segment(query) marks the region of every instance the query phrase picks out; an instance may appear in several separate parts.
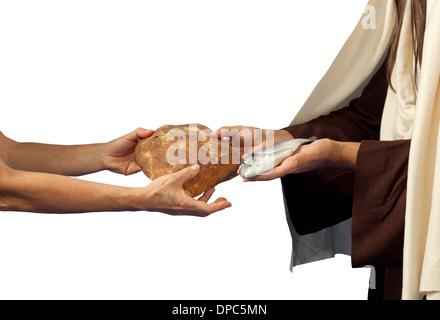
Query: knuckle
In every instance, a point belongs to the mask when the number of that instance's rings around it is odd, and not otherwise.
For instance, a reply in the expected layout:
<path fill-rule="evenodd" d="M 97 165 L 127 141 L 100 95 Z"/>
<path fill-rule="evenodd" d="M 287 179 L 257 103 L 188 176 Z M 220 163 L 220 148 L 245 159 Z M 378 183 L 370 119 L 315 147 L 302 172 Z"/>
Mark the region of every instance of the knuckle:
<path fill-rule="evenodd" d="M 294 169 L 298 168 L 299 164 L 299 159 L 297 158 L 292 158 L 290 162 L 289 163 L 289 167 L 290 169 Z"/>

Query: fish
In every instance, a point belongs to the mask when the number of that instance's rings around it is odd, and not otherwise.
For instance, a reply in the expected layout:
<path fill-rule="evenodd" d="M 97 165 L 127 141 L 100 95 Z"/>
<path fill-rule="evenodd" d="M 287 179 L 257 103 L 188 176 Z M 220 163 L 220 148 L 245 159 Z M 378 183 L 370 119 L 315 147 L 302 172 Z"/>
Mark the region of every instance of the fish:
<path fill-rule="evenodd" d="M 287 158 L 293 155 L 301 146 L 312 143 L 317 140 L 317 137 L 312 137 L 308 139 L 293 139 L 284 141 L 259 150 L 245 157 L 242 161 L 239 167 L 239 173 L 242 178 L 247 179 L 252 179 L 267 172 L 271 172 L 273 168 L 278 166 Z"/>

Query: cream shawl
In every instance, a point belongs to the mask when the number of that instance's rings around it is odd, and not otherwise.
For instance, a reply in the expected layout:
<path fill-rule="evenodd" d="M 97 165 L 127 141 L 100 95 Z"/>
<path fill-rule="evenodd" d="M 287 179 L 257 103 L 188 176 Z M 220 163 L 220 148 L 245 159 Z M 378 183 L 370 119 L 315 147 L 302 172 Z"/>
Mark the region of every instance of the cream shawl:
<path fill-rule="evenodd" d="M 411 1 L 407 2 L 395 67 L 392 77 L 393 85 L 397 92 L 389 89 L 385 105 L 381 129 L 381 140 L 412 139 L 409 161 L 403 271 L 403 299 L 419 299 L 425 295 L 429 298 L 440 298 L 440 122 L 440 0 L 428 0 L 427 15 L 423 61 L 420 71 L 417 92 L 414 77 L 414 61 L 411 22 Z M 386 54 L 395 27 L 396 11 L 394 0 L 369 0 L 366 12 L 329 69 L 290 125 L 294 125 L 306 122 L 345 106 L 347 101 L 359 95 Z M 336 226 L 305 237 L 298 236 L 293 229 L 293 244 L 292 265 L 323 259 L 338 253 L 349 253 L 351 246 L 341 242 L 349 240 L 351 223 L 343 223 Z M 367 12 L 376 20 L 369 23 L 365 21 Z"/>

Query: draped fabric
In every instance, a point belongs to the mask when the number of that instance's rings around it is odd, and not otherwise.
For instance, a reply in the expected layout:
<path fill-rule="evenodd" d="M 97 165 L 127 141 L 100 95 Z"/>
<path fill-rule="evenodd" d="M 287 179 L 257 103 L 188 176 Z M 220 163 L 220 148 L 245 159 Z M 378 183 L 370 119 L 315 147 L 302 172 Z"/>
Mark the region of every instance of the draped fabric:
<path fill-rule="evenodd" d="M 434 196 L 440 192 L 440 144 L 439 136 L 440 114 L 440 0 L 427 0 L 427 21 L 423 53 L 423 63 L 420 67 L 417 89 L 414 77 L 413 31 L 411 27 L 411 1 L 407 2 L 400 38 L 395 67 L 391 79 L 395 90 L 388 89 L 386 100 L 383 111 L 380 137 L 383 142 L 405 139 L 412 139 L 409 158 L 404 240 L 403 276 L 402 299 L 419 299 L 425 295 L 429 298 L 437 298 L 440 291 L 440 225 L 440 197 Z M 376 28 L 365 28 L 362 18 L 323 78 L 318 84 L 292 122 L 291 126 L 302 124 L 339 109 L 358 96 L 385 57 L 393 34 L 396 18 L 395 0 L 370 0 L 368 6 L 375 9 Z M 330 257 L 337 253 L 350 253 L 350 241 L 351 221 L 347 220 L 328 228 L 303 236 L 292 231 L 294 243 L 293 247 L 292 266 Z"/>

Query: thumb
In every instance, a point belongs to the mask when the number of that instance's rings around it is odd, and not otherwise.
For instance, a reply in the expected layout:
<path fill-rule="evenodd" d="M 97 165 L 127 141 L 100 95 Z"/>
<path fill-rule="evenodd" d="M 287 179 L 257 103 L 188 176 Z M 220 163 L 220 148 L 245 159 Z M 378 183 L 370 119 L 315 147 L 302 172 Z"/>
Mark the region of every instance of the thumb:
<path fill-rule="evenodd" d="M 312 162 L 312 159 L 311 155 L 306 152 L 303 152 L 302 146 L 294 155 L 286 159 L 286 165 L 292 170 L 296 172 L 299 172 Z"/>
<path fill-rule="evenodd" d="M 191 166 L 186 168 L 176 173 L 175 172 L 176 181 L 181 185 L 182 185 L 186 182 L 196 177 L 200 170 L 200 166 L 198 165 L 193 165 Z"/>
<path fill-rule="evenodd" d="M 152 135 L 155 132 L 152 130 L 141 128 L 139 128 L 137 129 L 131 133 L 131 138 L 133 141 L 137 141 L 141 139 L 144 139 Z"/>

